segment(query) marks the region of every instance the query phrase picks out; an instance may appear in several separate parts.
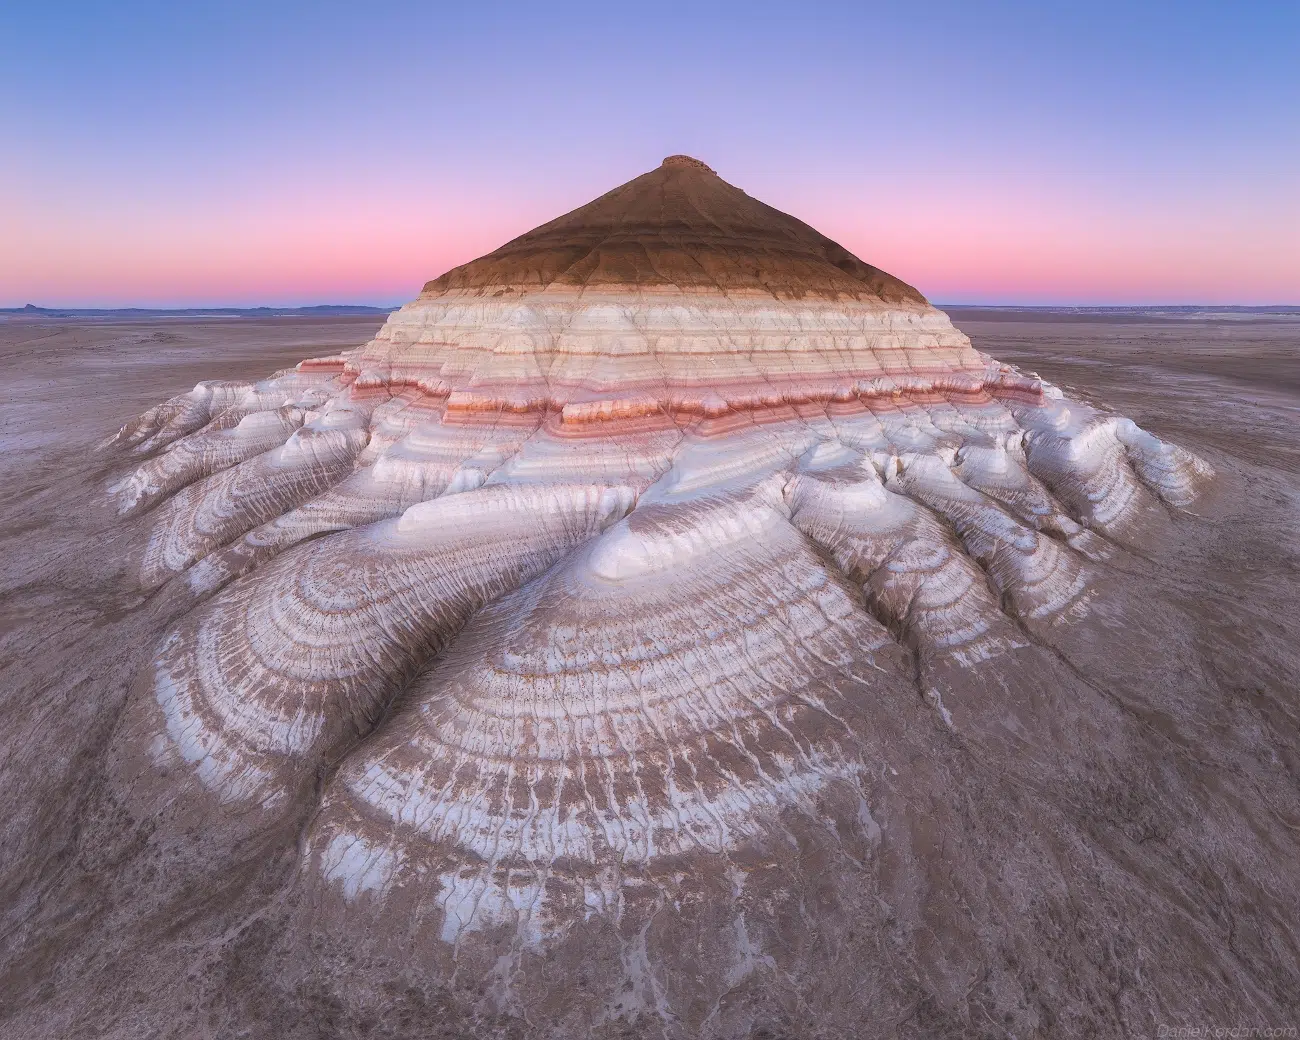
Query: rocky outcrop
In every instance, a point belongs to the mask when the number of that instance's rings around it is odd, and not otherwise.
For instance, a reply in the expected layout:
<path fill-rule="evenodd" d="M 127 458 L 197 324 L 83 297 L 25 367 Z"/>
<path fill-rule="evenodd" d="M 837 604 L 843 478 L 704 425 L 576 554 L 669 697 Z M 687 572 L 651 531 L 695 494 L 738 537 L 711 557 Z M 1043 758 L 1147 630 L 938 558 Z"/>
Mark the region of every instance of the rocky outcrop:
<path fill-rule="evenodd" d="M 773 970 L 829 914 L 866 913 L 908 897 L 901 887 L 865 909 L 849 878 L 880 849 L 882 819 L 924 846 L 923 821 L 907 820 L 889 786 L 946 782 L 903 752 L 914 744 L 901 705 L 918 699 L 954 739 L 976 739 L 991 726 L 1032 727 L 1036 693 L 1077 683 L 1054 653 L 1092 609 L 1146 521 L 1190 504 L 1213 473 L 1200 459 L 981 352 L 918 293 L 795 220 L 752 199 L 688 156 L 673 156 L 655 170 L 431 283 L 366 345 L 250 384 L 206 383 L 127 424 L 111 448 L 139 458 L 110 492 L 138 533 L 138 583 L 182 600 L 185 612 L 161 643 L 119 736 L 121 761 L 168 778 L 144 786 L 268 822 L 313 805 L 299 860 L 326 947 L 353 930 L 382 957 L 411 958 L 434 980 L 473 964 L 497 988 L 497 1007 L 518 1010 L 557 964 L 581 993 L 567 1010 L 537 1015 L 559 1030 L 630 1016 L 689 1034 L 720 1015 L 719 995 Z M 824 862 L 829 900 L 819 910 L 797 893 Z"/>

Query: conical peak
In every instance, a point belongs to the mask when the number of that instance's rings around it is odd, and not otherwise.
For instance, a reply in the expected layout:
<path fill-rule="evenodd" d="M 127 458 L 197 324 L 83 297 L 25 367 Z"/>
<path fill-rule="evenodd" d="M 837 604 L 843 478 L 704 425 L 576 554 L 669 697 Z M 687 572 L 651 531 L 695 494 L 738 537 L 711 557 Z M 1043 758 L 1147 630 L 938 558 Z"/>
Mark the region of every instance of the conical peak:
<path fill-rule="evenodd" d="M 757 294 L 784 299 L 850 299 L 925 306 L 924 297 L 912 287 L 865 262 L 803 222 L 757 200 L 721 178 L 703 162 L 686 155 L 672 155 L 663 160 L 660 166 L 509 242 L 493 252 L 449 272 L 424 286 L 425 298 L 452 292 L 479 291 L 489 294 L 569 289 L 679 290 L 692 293 Z"/>
<path fill-rule="evenodd" d="M 677 154 L 666 157 L 662 162 L 660 166 L 667 167 L 678 166 L 695 168 L 716 175 L 716 171 L 711 167 L 699 160 L 683 154 Z"/>

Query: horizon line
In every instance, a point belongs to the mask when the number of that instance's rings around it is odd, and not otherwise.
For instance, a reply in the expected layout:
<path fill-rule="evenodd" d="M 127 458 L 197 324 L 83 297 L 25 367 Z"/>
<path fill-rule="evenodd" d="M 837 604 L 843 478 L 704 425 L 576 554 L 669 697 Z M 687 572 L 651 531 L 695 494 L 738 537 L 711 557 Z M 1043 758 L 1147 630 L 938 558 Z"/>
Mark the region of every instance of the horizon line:
<path fill-rule="evenodd" d="M 279 303 L 183 304 L 152 306 L 130 304 L 114 305 L 80 305 L 50 306 L 29 303 L 0 307 L 0 314 L 21 316 L 25 313 L 35 315 L 140 313 L 145 314 L 212 314 L 263 311 L 317 311 L 394 312 L 406 304 L 352 302 L 336 303 Z M 929 301 L 936 309 L 959 308 L 1029 310 L 1203 310 L 1280 311 L 1300 310 L 1300 302 L 1259 304 L 1255 303 L 1207 302 L 1188 303 L 1158 302 L 1128 303 L 1112 302 L 1039 302 L 985 301 Z"/>

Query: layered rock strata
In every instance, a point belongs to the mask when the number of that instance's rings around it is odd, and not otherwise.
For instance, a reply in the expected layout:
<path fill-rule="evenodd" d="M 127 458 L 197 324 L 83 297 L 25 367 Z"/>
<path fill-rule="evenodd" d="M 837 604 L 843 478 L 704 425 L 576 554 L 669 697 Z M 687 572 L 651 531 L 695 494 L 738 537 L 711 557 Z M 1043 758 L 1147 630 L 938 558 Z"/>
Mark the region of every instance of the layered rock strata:
<path fill-rule="evenodd" d="M 1212 473 L 1200 459 L 981 352 L 917 291 L 861 261 L 799 221 L 755 201 L 696 161 L 676 155 L 659 168 L 431 283 L 367 344 L 336 357 L 311 359 L 256 384 L 203 383 L 125 426 L 112 447 L 136 459 L 109 491 L 125 521 L 139 526 L 138 581 L 146 591 L 167 586 L 188 608 L 152 661 L 149 756 L 224 804 L 270 811 L 303 798 L 320 797 L 302 852 L 303 869 L 348 906 L 404 905 L 448 944 L 501 929 L 539 951 L 591 916 L 619 916 L 665 865 L 725 861 L 780 831 L 789 812 L 815 817 L 828 790 L 857 790 L 873 687 L 911 685 L 953 727 L 952 687 L 927 676 L 990 668 L 1040 635 L 1085 616 L 1110 559 L 1153 514 L 1190 505 Z"/>

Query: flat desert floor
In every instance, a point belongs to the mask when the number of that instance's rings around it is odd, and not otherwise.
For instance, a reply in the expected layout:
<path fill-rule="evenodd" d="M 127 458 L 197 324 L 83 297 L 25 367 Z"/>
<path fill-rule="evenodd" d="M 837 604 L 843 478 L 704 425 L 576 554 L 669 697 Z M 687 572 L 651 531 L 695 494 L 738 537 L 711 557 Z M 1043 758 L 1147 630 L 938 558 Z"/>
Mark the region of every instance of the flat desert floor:
<path fill-rule="evenodd" d="M 1011 995 L 979 984 L 939 1001 L 922 985 L 885 979 L 882 992 L 912 994 L 894 1019 L 862 1026 L 871 1035 L 1000 1035 L 1029 1004 L 1043 1035 L 1155 1035 L 1160 1026 L 1288 1028 L 1300 1026 L 1300 314 L 1151 314 L 952 309 L 953 318 L 979 349 L 1061 385 L 1067 395 L 1107 406 L 1213 463 L 1221 477 L 1213 494 L 1179 522 L 1146 579 L 1192 621 L 1182 674 L 1156 690 L 1100 679 L 1097 688 L 1127 717 L 1144 753 L 1117 766 L 1110 786 L 1033 792 L 983 778 L 978 793 L 934 792 L 974 832 L 1003 834 L 996 821 L 1032 804 L 1039 815 L 1015 826 L 1057 828 L 1055 813 L 1084 838 L 1062 853 L 1051 887 L 1024 880 L 1020 906 L 971 903 L 971 927 L 997 949 L 1002 937 L 1022 989 Z M 293 834 L 262 835 L 225 854 L 219 875 L 206 868 L 203 821 L 166 823 L 176 831 L 160 854 L 154 821 L 133 818 L 105 782 L 106 757 L 134 679 L 169 620 L 115 578 L 116 528 L 104 501 L 110 469 L 93 448 L 136 414 L 204 379 L 249 379 L 368 340 L 379 318 L 0 319 L 0 353 L 6 373 L 0 420 L 0 1037 L 286 1036 L 441 1035 L 426 1019 L 402 1017 L 422 999 L 397 990 L 353 1005 L 312 982 L 311 954 L 288 940 L 295 858 Z M 992 869 L 1012 836 L 967 844 L 965 853 Z M 1177 971 L 1151 951 L 1151 935 L 1190 951 Z M 1109 901 L 1099 877 L 1121 875 L 1140 902 Z M 941 878 L 950 846 L 936 837 L 927 876 Z"/>

